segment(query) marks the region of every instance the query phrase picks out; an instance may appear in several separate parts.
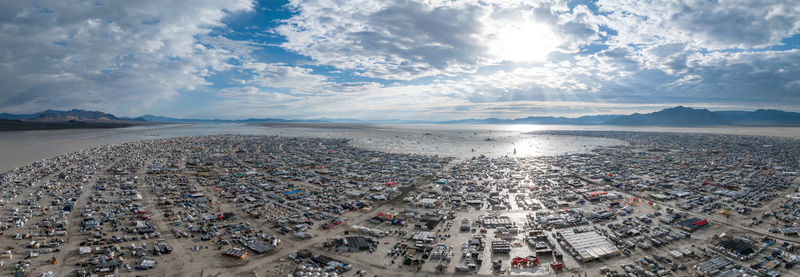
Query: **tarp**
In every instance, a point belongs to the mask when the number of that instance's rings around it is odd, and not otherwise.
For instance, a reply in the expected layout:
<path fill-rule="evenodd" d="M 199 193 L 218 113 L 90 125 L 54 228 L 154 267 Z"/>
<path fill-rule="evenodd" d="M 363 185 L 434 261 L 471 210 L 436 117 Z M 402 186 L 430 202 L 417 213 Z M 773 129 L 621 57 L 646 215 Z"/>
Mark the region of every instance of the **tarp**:
<path fill-rule="evenodd" d="M 608 193 L 605 191 L 593 191 L 595 192 L 590 192 L 587 194 L 591 197 L 595 197 L 601 195 L 605 195 Z"/>

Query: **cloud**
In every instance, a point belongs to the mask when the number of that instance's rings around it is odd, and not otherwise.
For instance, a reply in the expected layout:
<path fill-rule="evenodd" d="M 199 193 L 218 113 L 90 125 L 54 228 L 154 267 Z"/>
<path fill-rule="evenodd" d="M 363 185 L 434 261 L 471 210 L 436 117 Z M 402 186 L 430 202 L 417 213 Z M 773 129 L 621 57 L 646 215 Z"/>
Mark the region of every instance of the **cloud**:
<path fill-rule="evenodd" d="M 376 82 L 333 82 L 329 77 L 314 73 L 312 69 L 304 67 L 279 63 L 246 62 L 237 67 L 238 72 L 244 73 L 244 78 L 237 79 L 235 83 L 248 86 L 246 87 L 230 87 L 236 90 L 244 88 L 256 88 L 270 90 L 282 90 L 286 94 L 301 96 L 329 96 L 335 94 L 348 94 L 346 93 L 381 87 L 382 85 Z M 263 100 L 268 101 L 273 100 L 266 96 Z"/>
<path fill-rule="evenodd" d="M 285 18 L 266 24 L 251 23 L 234 30 L 235 17 L 280 10 L 278 6 L 256 8 L 251 0 L 226 0 L 218 1 L 136 1 L 87 3 L 74 1 L 7 1 L 0 4 L 0 80 L 4 86 L 0 95 L 0 109 L 7 112 L 76 107 L 134 114 L 165 102 L 182 110 L 180 99 L 197 97 L 212 114 L 230 116 L 400 118 L 519 117 L 543 112 L 576 113 L 633 110 L 637 107 L 654 108 L 677 104 L 686 105 L 800 109 L 800 53 L 795 42 L 800 36 L 800 7 L 785 1 L 721 1 L 613 0 L 584 1 L 432 0 L 383 1 L 367 0 L 292 0 L 282 8 L 289 10 Z"/>
<path fill-rule="evenodd" d="M 0 96 L 0 108 L 7 111 L 27 111 L 41 107 L 56 108 L 70 108 L 77 107 L 129 112 L 174 96 L 178 91 L 195 89 L 210 83 L 205 79 L 214 72 L 232 68 L 229 59 L 235 59 L 248 50 L 246 44 L 210 34 L 213 29 L 223 26 L 222 20 L 231 15 L 252 10 L 252 3 L 248 0 L 214 0 L 210 1 L 132 1 L 110 2 L 56 1 L 4 1 L 0 6 L 0 37 L 4 49 L 0 52 L 0 81 L 5 85 Z"/>
<path fill-rule="evenodd" d="M 251 86 L 247 86 L 243 87 L 232 87 L 219 90 L 219 95 L 227 98 L 234 99 L 238 101 L 255 102 L 261 102 L 268 98 L 270 103 L 275 104 L 298 101 L 304 99 L 301 97 L 295 96 L 285 93 L 263 90 L 257 87 Z"/>
<path fill-rule="evenodd" d="M 452 76 L 459 73 L 473 73 L 482 66 L 494 65 L 504 61 L 539 61 L 552 51 L 576 52 L 580 45 L 590 43 L 599 39 L 599 20 L 584 6 L 579 6 L 571 11 L 563 4 L 549 2 L 535 3 L 499 1 L 400 1 L 291 1 L 289 7 L 297 13 L 274 30 L 286 38 L 282 47 L 309 57 L 316 63 L 347 70 L 355 70 L 362 76 L 395 80 L 409 80 L 430 76 Z"/>
<path fill-rule="evenodd" d="M 780 43 L 781 39 L 800 33 L 800 6 L 790 1 L 772 0 L 759 1 L 735 0 L 706 1 L 702 0 L 650 0 L 644 1 L 622 0 L 600 0 L 596 3 L 600 11 L 606 13 L 606 24 L 620 34 L 616 37 L 617 45 L 644 44 L 684 43 L 690 46 L 713 50 L 737 48 L 744 49 L 761 48 Z"/>
<path fill-rule="evenodd" d="M 240 80 L 241 83 L 262 87 L 287 89 L 296 94 L 314 94 L 329 93 L 323 89 L 328 85 L 327 77 L 321 75 L 313 74 L 311 69 L 302 67 L 276 63 L 246 62 L 237 68 L 241 71 L 246 71 L 251 78 Z"/>
<path fill-rule="evenodd" d="M 331 65 L 339 69 L 358 70 L 364 76 L 392 79 L 411 79 L 418 77 L 471 70 L 480 60 L 486 50 L 477 37 L 482 27 L 480 17 L 484 16 L 485 9 L 472 5 L 446 6 L 435 7 L 413 1 L 397 2 L 363 1 L 293 1 L 288 5 L 298 13 L 277 28 L 277 32 L 286 37 L 287 41 L 281 45 L 288 49 L 310 57 L 318 64 Z"/>
<path fill-rule="evenodd" d="M 678 96 L 713 99 L 722 103 L 745 103 L 767 105 L 778 105 L 788 103 L 796 103 L 800 97 L 800 84 L 797 79 L 800 74 L 800 49 L 779 51 L 696 54 L 689 57 L 687 62 L 690 66 L 680 80 L 674 83 L 676 91 L 685 91 L 685 95 Z"/>

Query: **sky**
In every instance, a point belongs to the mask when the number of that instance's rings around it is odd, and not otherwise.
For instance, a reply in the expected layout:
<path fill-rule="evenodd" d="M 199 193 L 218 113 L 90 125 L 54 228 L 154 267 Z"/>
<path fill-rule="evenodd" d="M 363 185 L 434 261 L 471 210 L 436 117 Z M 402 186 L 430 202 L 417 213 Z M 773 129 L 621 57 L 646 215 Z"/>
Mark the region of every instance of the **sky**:
<path fill-rule="evenodd" d="M 596 0 L 523 0 L 410 0 L 406 1 L 368 0 L 251 1 L 245 0 L 41 1 L 0 1 L 0 112 L 27 113 L 50 109 L 83 109 L 109 112 L 119 116 L 159 115 L 185 118 L 226 119 L 261 118 L 309 119 L 315 118 L 443 120 L 492 117 L 507 118 L 550 115 L 569 116 L 647 112 L 678 105 L 721 110 L 752 110 L 762 108 L 800 111 L 800 2 L 796 0 Z"/>

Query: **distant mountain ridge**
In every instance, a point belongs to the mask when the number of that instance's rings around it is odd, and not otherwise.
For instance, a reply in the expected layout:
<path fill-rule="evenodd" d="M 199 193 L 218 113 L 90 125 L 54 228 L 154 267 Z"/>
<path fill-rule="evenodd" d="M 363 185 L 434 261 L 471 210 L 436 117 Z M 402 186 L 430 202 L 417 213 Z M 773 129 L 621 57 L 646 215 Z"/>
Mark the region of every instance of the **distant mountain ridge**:
<path fill-rule="evenodd" d="M 764 109 L 760 109 L 753 112 L 735 111 L 719 111 L 715 113 L 729 120 L 732 124 L 737 125 L 795 125 L 800 124 L 800 113 L 780 111 L 781 110 Z"/>
<path fill-rule="evenodd" d="M 0 113 L 0 131 L 44 130 L 55 129 L 81 129 L 112 128 L 127 127 L 140 124 L 147 124 L 144 120 L 140 118 L 128 119 L 130 118 L 120 118 L 111 114 L 95 111 L 90 111 L 74 109 L 69 111 L 47 110 L 30 114 L 18 114 Z"/>
<path fill-rule="evenodd" d="M 62 111 L 50 110 L 45 110 L 45 111 L 29 114 L 20 114 L 0 113 L 0 119 L 15 120 L 29 120 L 34 119 L 38 117 L 43 114 L 53 112 L 60 112 Z"/>
<path fill-rule="evenodd" d="M 67 121 L 74 120 L 78 121 L 82 120 L 103 121 L 107 121 L 111 120 L 116 121 L 121 119 L 111 114 L 101 112 L 93 111 L 89 111 L 73 109 L 69 111 L 51 111 L 43 113 L 38 116 L 33 120 L 48 121 Z"/>
<path fill-rule="evenodd" d="M 450 121 L 439 122 L 439 123 L 452 124 L 552 124 L 575 125 L 596 125 L 603 124 L 608 121 L 623 116 L 621 115 L 595 115 L 593 116 L 584 116 L 575 118 L 546 116 L 518 118 L 514 119 L 500 119 L 496 118 L 480 119 L 469 119 Z"/>
<path fill-rule="evenodd" d="M 410 124 L 427 123 L 450 124 L 530 124 L 593 125 L 646 126 L 800 126 L 800 113 L 768 109 L 761 109 L 754 111 L 710 111 L 706 109 L 696 109 L 682 106 L 678 106 L 650 113 L 636 113 L 628 115 L 594 115 L 571 118 L 567 117 L 538 116 L 510 119 L 491 118 L 481 119 L 467 119 L 447 121 L 405 120 L 367 120 L 324 118 L 316 119 L 303 119 L 255 118 L 235 120 L 211 119 L 187 119 L 150 115 L 146 115 L 134 118 L 118 117 L 108 113 L 75 109 L 67 111 L 50 110 L 29 114 L 18 114 L 0 113 L 0 119 L 6 120 L 3 124 L 16 126 L 24 122 L 74 122 L 111 123 L 124 123 L 133 124 L 149 122 L 154 123 L 403 123 Z"/>
<path fill-rule="evenodd" d="M 127 121 L 133 121 L 142 122 L 147 120 L 140 118 L 121 118 L 117 117 L 112 114 L 96 111 L 91 111 L 76 109 L 66 111 L 54 110 L 47 110 L 40 112 L 29 114 L 18 114 L 0 113 L 0 119 L 30 121 L 46 121 L 50 122 L 59 121 L 118 121 L 122 122 Z"/>
<path fill-rule="evenodd" d="M 139 117 L 141 119 L 149 122 L 168 123 L 305 123 L 323 123 L 327 122 L 329 123 L 344 122 L 348 123 L 357 122 L 363 122 L 355 119 L 331 119 L 327 118 L 317 119 L 291 119 L 269 118 L 253 118 L 238 120 L 210 119 L 187 119 L 150 115 L 146 115 Z"/>
<path fill-rule="evenodd" d="M 630 126 L 800 126 L 800 113 L 775 110 L 768 110 L 762 109 L 754 111 L 710 111 L 706 109 L 695 109 L 682 106 L 678 106 L 651 113 L 636 113 L 629 115 L 604 115 L 584 116 L 575 118 L 557 117 L 531 117 L 512 119 L 499 119 L 495 118 L 481 119 L 469 119 L 440 122 L 451 124 L 553 124 L 576 125 L 607 125 Z"/>
<path fill-rule="evenodd" d="M 612 119 L 605 123 L 609 125 L 647 125 L 670 126 L 709 126 L 716 125 L 720 126 L 727 125 L 731 125 L 731 121 L 717 114 L 706 109 L 694 109 L 680 106 L 651 113 L 643 114 L 637 113 Z"/>

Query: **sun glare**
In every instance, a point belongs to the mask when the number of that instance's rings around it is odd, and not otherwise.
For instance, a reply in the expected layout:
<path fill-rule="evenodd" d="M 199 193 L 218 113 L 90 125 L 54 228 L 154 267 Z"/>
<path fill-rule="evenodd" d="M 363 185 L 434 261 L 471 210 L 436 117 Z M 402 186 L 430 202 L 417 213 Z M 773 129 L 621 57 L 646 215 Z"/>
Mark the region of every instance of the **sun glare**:
<path fill-rule="evenodd" d="M 492 55 L 499 59 L 506 61 L 521 62 L 544 61 L 549 53 L 555 50 L 559 42 L 559 38 L 549 29 L 547 25 L 529 20 L 525 20 L 511 24 L 507 23 L 502 25 L 498 25 L 489 37 L 489 48 Z"/>

